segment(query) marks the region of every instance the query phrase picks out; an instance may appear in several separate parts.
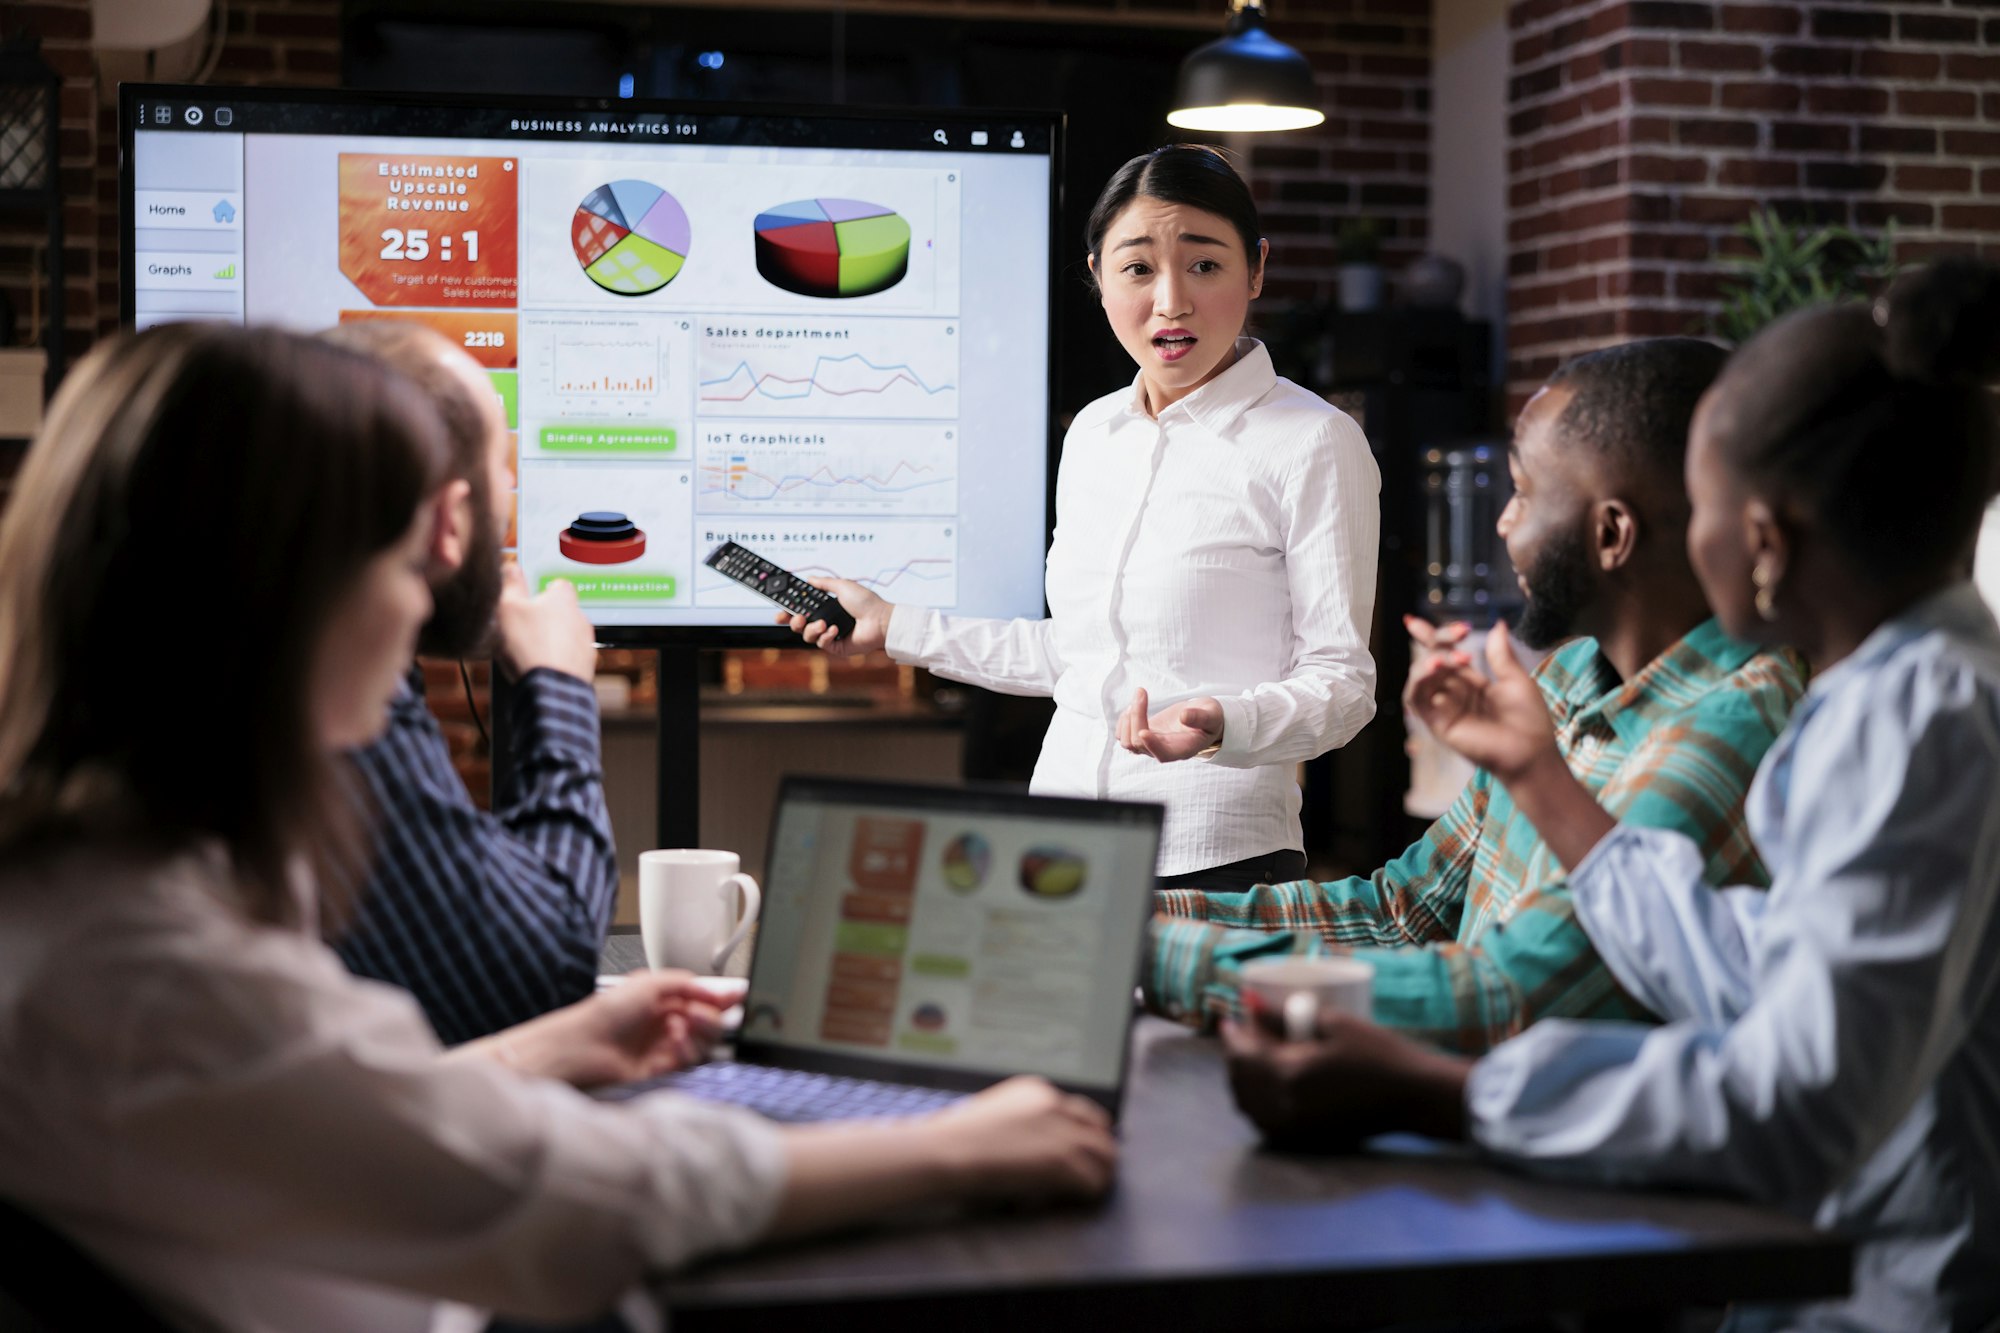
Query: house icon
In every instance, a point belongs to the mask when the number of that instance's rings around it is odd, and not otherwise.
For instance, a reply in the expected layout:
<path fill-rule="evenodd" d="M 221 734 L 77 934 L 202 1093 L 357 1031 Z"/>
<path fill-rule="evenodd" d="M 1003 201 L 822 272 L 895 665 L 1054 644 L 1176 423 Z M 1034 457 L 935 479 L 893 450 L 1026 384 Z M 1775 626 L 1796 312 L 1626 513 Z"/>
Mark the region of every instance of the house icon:
<path fill-rule="evenodd" d="M 226 198 L 217 202 L 213 209 L 213 216 L 216 223 L 225 225 L 234 221 L 236 214 L 236 210 Z"/>

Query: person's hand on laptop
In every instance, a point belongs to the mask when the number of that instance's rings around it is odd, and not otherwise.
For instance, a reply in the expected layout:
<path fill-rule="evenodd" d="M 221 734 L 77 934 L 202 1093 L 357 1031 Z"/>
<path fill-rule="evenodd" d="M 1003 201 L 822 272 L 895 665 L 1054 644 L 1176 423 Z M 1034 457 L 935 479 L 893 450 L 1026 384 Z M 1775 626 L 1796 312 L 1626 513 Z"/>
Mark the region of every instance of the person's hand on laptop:
<path fill-rule="evenodd" d="M 769 1234 L 774 1237 L 807 1235 L 910 1207 L 971 1202 L 1044 1203 L 1095 1198 L 1110 1189 L 1118 1152 L 1106 1113 L 1092 1101 L 1059 1091 L 1043 1079 L 1024 1075 L 1006 1081 L 945 1109 L 916 1119 L 863 1119 L 787 1127 L 787 1183 Z"/>
<path fill-rule="evenodd" d="M 652 1078 L 701 1063 L 708 1058 L 722 1031 L 722 1011 L 736 1000 L 717 988 L 742 985 L 725 979 L 697 977 L 683 970 L 640 971 L 584 1000 L 486 1038 L 455 1048 L 452 1055 L 491 1058 L 526 1073 L 588 1088 Z"/>
<path fill-rule="evenodd" d="M 938 1136 L 950 1171 L 957 1180 L 961 1197 L 978 1200 L 1036 1201 L 1095 1198 L 1109 1190 L 1116 1169 L 1117 1147 L 1106 1112 L 1094 1101 L 1061 1091 L 1039 1077 L 1018 1075 L 918 1122 L 925 1131 Z"/>

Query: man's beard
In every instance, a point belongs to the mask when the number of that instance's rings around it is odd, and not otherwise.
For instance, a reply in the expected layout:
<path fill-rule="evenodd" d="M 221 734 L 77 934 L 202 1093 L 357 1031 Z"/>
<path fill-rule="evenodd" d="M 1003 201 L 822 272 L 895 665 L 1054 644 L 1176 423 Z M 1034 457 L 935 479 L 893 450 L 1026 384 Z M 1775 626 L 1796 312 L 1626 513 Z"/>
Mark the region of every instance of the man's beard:
<path fill-rule="evenodd" d="M 1529 648 L 1544 650 L 1576 634 L 1575 623 L 1592 595 L 1592 577 L 1588 546 L 1581 532 L 1573 530 L 1551 539 L 1530 567 L 1519 570 L 1527 588 L 1527 602 L 1514 633 Z"/>
<path fill-rule="evenodd" d="M 495 626 L 495 614 L 502 584 L 501 548 L 498 530 L 488 496 L 475 493 L 471 498 L 473 523 L 463 564 L 444 584 L 433 588 L 434 612 L 418 635 L 418 651 L 421 656 L 444 658 L 477 658 L 491 655 Z"/>

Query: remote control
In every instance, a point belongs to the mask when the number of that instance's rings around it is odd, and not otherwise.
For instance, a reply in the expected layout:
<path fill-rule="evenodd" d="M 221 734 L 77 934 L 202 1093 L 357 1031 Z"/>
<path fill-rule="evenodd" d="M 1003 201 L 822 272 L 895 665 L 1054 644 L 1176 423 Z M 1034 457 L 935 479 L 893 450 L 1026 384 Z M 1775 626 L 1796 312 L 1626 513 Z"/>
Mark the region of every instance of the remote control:
<path fill-rule="evenodd" d="M 808 623 L 819 620 L 838 630 L 841 638 L 850 638 L 855 630 L 855 621 L 834 596 L 730 540 L 709 553 L 705 564 L 769 599 L 791 613 L 805 617 Z"/>

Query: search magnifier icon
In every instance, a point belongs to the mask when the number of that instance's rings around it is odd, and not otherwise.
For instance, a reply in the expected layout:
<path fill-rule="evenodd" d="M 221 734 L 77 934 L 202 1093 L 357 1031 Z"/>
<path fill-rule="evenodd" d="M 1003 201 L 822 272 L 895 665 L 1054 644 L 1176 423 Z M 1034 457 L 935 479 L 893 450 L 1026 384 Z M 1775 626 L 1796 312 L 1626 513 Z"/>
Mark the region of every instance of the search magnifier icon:
<path fill-rule="evenodd" d="M 933 139 L 937 144 L 948 146 L 949 142 L 946 132 L 941 128 L 933 130 Z"/>

